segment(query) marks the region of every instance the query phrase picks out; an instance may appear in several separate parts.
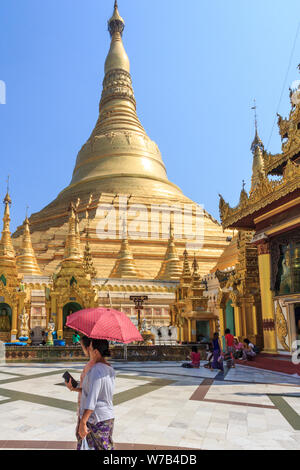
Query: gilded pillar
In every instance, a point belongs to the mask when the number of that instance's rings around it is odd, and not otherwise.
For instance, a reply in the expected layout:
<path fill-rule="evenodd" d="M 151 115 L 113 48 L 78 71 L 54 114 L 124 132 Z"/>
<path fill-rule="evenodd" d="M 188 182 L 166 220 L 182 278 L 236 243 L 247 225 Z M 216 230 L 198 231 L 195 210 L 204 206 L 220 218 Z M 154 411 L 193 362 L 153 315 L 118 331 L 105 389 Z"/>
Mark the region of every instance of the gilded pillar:
<path fill-rule="evenodd" d="M 188 324 L 188 342 L 192 342 L 191 325 L 191 320 L 189 319 L 187 320 Z"/>
<path fill-rule="evenodd" d="M 271 353 L 277 353 L 277 346 L 275 326 L 275 320 L 273 296 L 271 288 L 271 260 L 269 243 L 258 244 L 258 261 L 259 269 L 260 289 L 261 295 L 262 315 L 264 346 L 264 352 Z"/>
<path fill-rule="evenodd" d="M 63 308 L 62 304 L 58 304 L 57 315 L 57 339 L 62 340 L 63 338 Z"/>
<path fill-rule="evenodd" d="M 241 313 L 241 308 L 239 305 L 235 304 L 233 305 L 234 309 L 234 313 L 235 331 L 235 336 L 237 336 L 239 338 L 243 336 L 242 324 Z"/>
<path fill-rule="evenodd" d="M 252 311 L 253 327 L 253 334 L 256 336 L 258 334 L 257 319 L 257 308 L 255 304 L 256 303 L 253 303 L 252 307 Z"/>
<path fill-rule="evenodd" d="M 220 335 L 221 337 L 225 335 L 224 318 L 224 310 L 223 308 L 219 308 L 219 319 L 220 331 Z"/>
<path fill-rule="evenodd" d="M 11 341 L 13 341 L 17 339 L 18 331 L 18 318 L 17 311 L 17 307 L 15 304 L 11 306 L 12 310 L 12 322 L 11 337 Z"/>

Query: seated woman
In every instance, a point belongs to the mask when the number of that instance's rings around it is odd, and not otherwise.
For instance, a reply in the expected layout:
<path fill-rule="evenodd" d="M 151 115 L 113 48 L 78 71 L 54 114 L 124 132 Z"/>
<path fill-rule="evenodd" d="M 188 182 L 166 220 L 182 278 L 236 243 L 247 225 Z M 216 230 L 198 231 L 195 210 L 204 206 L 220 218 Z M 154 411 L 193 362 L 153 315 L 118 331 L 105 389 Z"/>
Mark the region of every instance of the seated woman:
<path fill-rule="evenodd" d="M 246 361 L 248 360 L 252 360 L 256 355 L 255 350 L 254 352 L 255 345 L 249 341 L 250 340 L 246 338 L 245 340 L 244 338 L 244 343 L 245 345 L 243 351 L 243 355 L 242 360 Z"/>
<path fill-rule="evenodd" d="M 200 366 L 201 355 L 200 354 L 197 347 L 193 346 L 192 349 L 191 356 L 190 354 L 191 362 L 192 363 L 186 363 L 182 364 L 182 367 L 189 368 L 199 368 Z"/>
<path fill-rule="evenodd" d="M 233 344 L 234 350 L 234 355 L 235 359 L 239 359 L 242 358 L 243 354 L 244 345 L 236 338 L 234 338 L 234 346 Z"/>
<path fill-rule="evenodd" d="M 210 369 L 212 368 L 213 350 L 213 344 L 210 342 L 207 346 L 206 352 L 207 358 L 206 356 L 207 363 L 203 366 Z"/>

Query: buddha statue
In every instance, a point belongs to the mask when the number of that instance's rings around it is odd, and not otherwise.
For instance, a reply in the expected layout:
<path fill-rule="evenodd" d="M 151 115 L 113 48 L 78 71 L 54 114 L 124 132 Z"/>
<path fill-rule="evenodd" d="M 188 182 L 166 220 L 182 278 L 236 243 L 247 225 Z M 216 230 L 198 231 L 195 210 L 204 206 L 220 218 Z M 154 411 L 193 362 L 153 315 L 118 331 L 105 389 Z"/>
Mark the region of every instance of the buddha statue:
<path fill-rule="evenodd" d="M 10 331 L 11 327 L 10 320 L 7 310 L 8 309 L 3 308 L 1 311 L 0 316 L 0 331 Z"/>

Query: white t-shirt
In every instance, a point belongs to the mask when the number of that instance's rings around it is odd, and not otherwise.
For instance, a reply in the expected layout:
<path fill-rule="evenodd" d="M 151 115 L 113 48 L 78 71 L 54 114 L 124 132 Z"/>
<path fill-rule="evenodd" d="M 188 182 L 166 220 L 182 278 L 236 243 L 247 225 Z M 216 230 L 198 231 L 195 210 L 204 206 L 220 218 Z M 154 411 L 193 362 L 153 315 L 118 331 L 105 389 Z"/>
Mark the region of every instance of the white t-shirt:
<path fill-rule="evenodd" d="M 82 417 L 85 410 L 94 410 L 88 421 L 92 424 L 105 421 L 114 418 L 113 399 L 115 376 L 115 372 L 113 368 L 102 363 L 96 363 L 91 369 L 84 378 L 82 386 L 82 394 L 80 404 L 80 417 Z"/>

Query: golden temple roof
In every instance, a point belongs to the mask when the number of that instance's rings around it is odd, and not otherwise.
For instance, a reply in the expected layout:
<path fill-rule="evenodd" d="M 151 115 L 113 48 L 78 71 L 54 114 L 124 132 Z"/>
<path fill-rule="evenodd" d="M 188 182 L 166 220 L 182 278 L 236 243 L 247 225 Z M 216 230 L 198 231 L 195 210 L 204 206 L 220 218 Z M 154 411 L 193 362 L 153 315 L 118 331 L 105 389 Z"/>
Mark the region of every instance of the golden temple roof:
<path fill-rule="evenodd" d="M 18 271 L 23 274 L 34 275 L 41 275 L 41 271 L 37 263 L 36 257 L 32 245 L 28 217 L 27 219 L 27 215 L 24 222 L 24 229 L 22 245 L 19 255 L 17 257 L 17 263 Z"/>
<path fill-rule="evenodd" d="M 174 227 L 170 226 L 170 235 L 166 252 L 165 257 L 163 261 L 159 272 L 156 278 L 158 280 L 179 280 L 181 275 L 181 266 L 178 254 L 175 246 L 173 228 Z"/>

